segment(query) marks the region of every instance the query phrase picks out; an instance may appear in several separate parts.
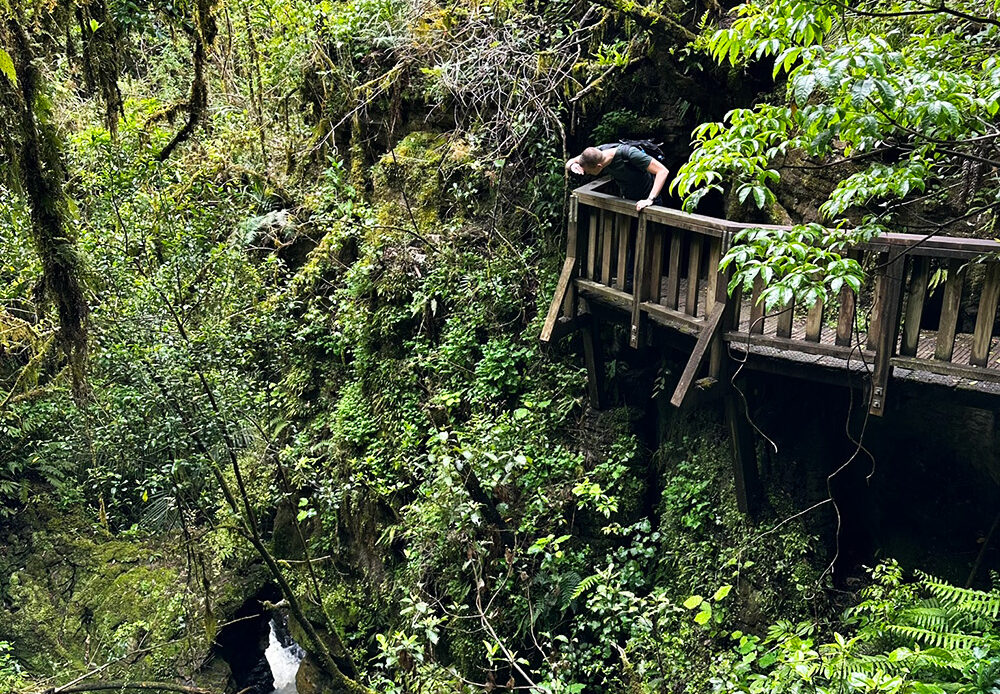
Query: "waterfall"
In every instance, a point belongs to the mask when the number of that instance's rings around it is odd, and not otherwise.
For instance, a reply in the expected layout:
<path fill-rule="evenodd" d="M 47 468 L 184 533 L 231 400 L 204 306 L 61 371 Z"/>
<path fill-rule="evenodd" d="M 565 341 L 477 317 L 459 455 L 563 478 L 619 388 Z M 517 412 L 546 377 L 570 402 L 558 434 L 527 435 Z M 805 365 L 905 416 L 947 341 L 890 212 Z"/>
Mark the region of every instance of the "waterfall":
<path fill-rule="evenodd" d="M 274 687 L 273 694 L 297 694 L 295 681 L 300 662 L 304 655 L 303 650 L 295 643 L 282 625 L 273 619 L 270 621 L 269 644 L 265 653 L 274 681 Z"/>

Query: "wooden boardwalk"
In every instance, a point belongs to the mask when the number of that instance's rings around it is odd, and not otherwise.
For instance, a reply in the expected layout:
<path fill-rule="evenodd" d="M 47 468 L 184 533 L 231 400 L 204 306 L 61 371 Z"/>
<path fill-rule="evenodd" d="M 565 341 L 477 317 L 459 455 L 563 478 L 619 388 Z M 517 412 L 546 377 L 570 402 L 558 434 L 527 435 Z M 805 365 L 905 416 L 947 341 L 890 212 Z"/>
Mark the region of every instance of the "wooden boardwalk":
<path fill-rule="evenodd" d="M 541 339 L 548 340 L 571 327 L 584 325 L 591 302 L 624 314 L 631 327 L 630 344 L 638 346 L 648 323 L 691 336 L 696 341 L 672 402 L 680 406 L 691 383 L 703 372 L 718 377 L 725 368 L 725 351 L 777 361 L 844 371 L 846 380 L 852 373 L 866 374 L 870 413 L 882 415 L 891 380 L 909 380 L 1000 396 L 1000 332 L 995 321 L 1000 294 L 1000 243 L 977 239 L 929 238 L 891 233 L 849 253 L 877 271 L 858 295 L 845 288 L 829 305 L 806 309 L 793 304 L 765 316 L 756 299 L 763 287 L 757 285 L 751 297 L 726 295 L 729 277 L 717 267 L 736 233 L 749 225 L 652 206 L 638 214 L 632 203 L 602 192 L 602 180 L 574 190 L 567 241 L 567 257 Z M 933 272 L 940 281 L 933 291 L 942 292 L 938 316 L 924 316 Z M 959 332 L 961 309 L 971 304 L 978 307 L 974 332 Z M 984 266 L 983 279 L 973 292 L 965 281 L 971 259 Z M 587 347 L 590 331 L 585 329 L 585 350 L 593 381 L 599 378 L 593 344 Z M 936 330 L 920 329 L 921 323 L 938 326 Z M 592 399 L 600 386 L 592 385 Z"/>
<path fill-rule="evenodd" d="M 996 322 L 1000 293 L 1000 243 L 988 240 L 887 234 L 847 253 L 871 270 L 867 282 L 857 294 L 845 287 L 826 306 L 796 307 L 795 300 L 766 316 L 757 300 L 764 288 L 758 281 L 749 296 L 727 294 L 729 277 L 718 265 L 737 233 L 750 225 L 653 206 L 637 213 L 633 203 L 603 192 L 604 180 L 574 190 L 570 203 L 566 257 L 540 338 L 546 342 L 578 330 L 581 336 L 591 405 L 601 409 L 604 376 L 597 316 L 611 315 L 629 325 L 629 343 L 633 348 L 647 343 L 653 328 L 681 337 L 672 341 L 690 349 L 670 403 L 682 407 L 702 374 L 715 379 L 709 391 L 721 395 L 732 445 L 734 482 L 739 509 L 753 516 L 760 503 L 755 434 L 746 416 L 746 406 L 728 386 L 736 362 L 755 369 L 858 389 L 870 415 L 885 416 L 892 399 L 907 389 L 918 397 L 954 397 L 978 407 L 1000 412 L 1000 323 Z"/>

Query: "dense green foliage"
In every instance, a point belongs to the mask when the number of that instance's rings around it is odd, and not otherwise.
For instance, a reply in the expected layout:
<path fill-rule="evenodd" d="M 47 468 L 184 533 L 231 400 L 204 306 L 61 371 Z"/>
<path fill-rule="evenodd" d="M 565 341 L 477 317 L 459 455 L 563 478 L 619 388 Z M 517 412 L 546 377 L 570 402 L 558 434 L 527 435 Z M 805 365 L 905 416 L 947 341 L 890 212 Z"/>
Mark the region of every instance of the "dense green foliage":
<path fill-rule="evenodd" d="M 996 2 L 814 2 L 810 0 L 753 0 L 740 5 L 730 26 L 708 35 L 701 44 L 718 61 L 741 67 L 760 60 L 773 64 L 773 77 L 784 77 L 783 97 L 728 112 L 724 121 L 704 123 L 694 131 L 695 153 L 672 183 L 693 207 L 709 191 L 731 184 L 740 201 L 763 208 L 777 202 L 773 190 L 790 155 L 805 155 L 797 169 L 833 167 L 841 176 L 826 200 L 819 200 L 817 220 L 829 223 L 831 230 L 805 225 L 783 234 L 757 232 L 746 235 L 747 247 L 729 254 L 739 280 L 749 285 L 758 274 L 772 284 L 767 304 L 784 303 L 793 292 L 808 304 L 838 290 L 841 282 L 857 283 L 861 268 L 841 255 L 848 242 L 864 241 L 886 231 L 993 236 L 1000 193 L 997 116 L 1000 111 L 1000 28 Z"/>
<path fill-rule="evenodd" d="M 941 37 L 938 15 L 884 19 L 892 36 L 864 39 L 858 26 L 836 24 L 828 6 L 798 3 L 747 7 L 732 27 L 684 47 L 698 18 L 660 4 L 504 1 L 450 6 L 401 0 L 128 2 L 0 3 L 1 112 L 29 117 L 0 135 L 7 157 L 0 165 L 0 580 L 0 691 L 38 691 L 88 674 L 109 680 L 179 677 L 219 687 L 218 673 L 199 670 L 225 620 L 266 585 L 277 588 L 326 691 L 433 692 L 528 688 L 537 692 L 993 692 L 997 672 L 996 594 L 961 590 L 924 577 L 912 583 L 887 564 L 841 624 L 825 572 L 825 546 L 796 521 L 760 529 L 736 511 L 725 435 L 712 413 L 677 416 L 656 436 L 632 407 L 590 412 L 575 344 L 544 348 L 537 339 L 561 258 L 566 148 L 575 129 L 606 140 L 665 122 L 650 111 L 643 76 L 667 66 L 681 85 L 706 72 L 699 47 L 734 62 L 778 53 L 797 106 L 744 109 L 696 131 L 699 149 L 677 184 L 694 197 L 736 169 L 735 198 L 767 205 L 777 153 L 801 147 L 813 156 L 897 153 L 846 179 L 824 210 L 843 217 L 869 199 L 954 188 L 957 152 L 991 133 L 993 66 L 959 80 L 963 53 Z M 889 223 L 884 213 L 833 239 L 816 225 L 783 236 L 754 231 L 728 256 L 749 283 L 757 271 L 772 281 L 768 302 L 804 291 L 813 299 L 857 280 L 859 268 L 839 255 L 838 242 Z M 921 101 L 892 140 L 864 104 L 886 91 Z M 934 63 L 948 75 L 926 80 L 923 98 L 896 66 Z M 29 195 L 23 162 L 45 169 L 50 188 Z M 603 116 L 587 115 L 621 92 L 632 100 Z M 899 34 L 895 22 L 925 23 L 923 38 Z M 628 359 L 612 353 L 608 376 L 628 375 Z M 973 38 L 987 50 L 996 32 L 988 21 Z M 992 206 L 993 188 L 975 189 L 977 209 Z M 972 21 L 949 14 L 954 42 Z M 883 84 L 859 87 L 881 59 Z M 663 110 L 697 112 L 703 107 L 679 100 Z M 26 145 L 44 135 L 45 158 Z M 900 135 L 920 127 L 920 146 Z"/>

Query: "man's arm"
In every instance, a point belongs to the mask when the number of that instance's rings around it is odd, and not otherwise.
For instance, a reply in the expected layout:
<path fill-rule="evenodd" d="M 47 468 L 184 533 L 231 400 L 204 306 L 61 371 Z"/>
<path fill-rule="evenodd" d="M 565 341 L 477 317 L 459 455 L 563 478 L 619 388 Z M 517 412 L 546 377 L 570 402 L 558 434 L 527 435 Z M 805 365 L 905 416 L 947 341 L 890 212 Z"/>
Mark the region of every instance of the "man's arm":
<path fill-rule="evenodd" d="M 566 171 L 579 175 L 584 175 L 584 172 L 579 162 L 580 155 L 576 155 L 578 156 L 573 157 L 566 162 L 565 167 Z"/>
<path fill-rule="evenodd" d="M 654 199 L 660 194 L 669 174 L 669 170 L 660 162 L 654 158 L 651 159 L 647 169 L 649 173 L 654 174 L 654 179 L 652 187 L 647 198 L 636 203 L 637 212 L 652 204 Z"/>

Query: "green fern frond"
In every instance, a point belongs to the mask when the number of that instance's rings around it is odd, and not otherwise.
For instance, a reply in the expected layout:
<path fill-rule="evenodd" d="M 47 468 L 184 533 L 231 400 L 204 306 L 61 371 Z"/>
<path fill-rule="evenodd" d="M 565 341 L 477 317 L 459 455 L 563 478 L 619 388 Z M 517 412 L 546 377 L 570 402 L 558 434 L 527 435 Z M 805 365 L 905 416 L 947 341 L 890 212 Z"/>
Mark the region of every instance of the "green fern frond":
<path fill-rule="evenodd" d="M 577 591 L 584 580 L 577 571 L 569 571 L 561 577 L 559 584 L 559 607 L 561 611 L 565 611 L 570 605 L 570 604 L 578 595 Z"/>
<path fill-rule="evenodd" d="M 932 648 L 915 652 L 913 656 L 913 663 L 912 670 L 917 671 L 928 671 L 940 676 L 953 676 L 961 674 L 972 655 L 971 651 L 951 650 Z"/>
<path fill-rule="evenodd" d="M 860 655 L 844 662 L 842 681 L 847 681 L 850 676 L 855 673 L 860 673 L 872 678 L 876 673 L 885 673 L 893 676 L 903 674 L 907 669 L 904 659 L 892 660 L 885 654 L 878 654 L 874 655 Z"/>
<path fill-rule="evenodd" d="M 582 594 L 586 592 L 595 585 L 603 578 L 605 578 L 602 574 L 598 573 L 599 574 L 593 574 L 582 579 L 576 586 L 569 597 L 571 601 L 578 599 Z"/>
<path fill-rule="evenodd" d="M 933 596 L 955 607 L 976 617 L 991 620 L 996 620 L 1000 614 L 1000 593 L 994 592 L 987 592 L 966 588 L 957 587 L 926 573 L 918 571 L 917 573 L 921 579 L 921 585 Z"/>
<path fill-rule="evenodd" d="M 912 641 L 923 646 L 944 649 L 951 651 L 960 650 L 970 650 L 976 646 L 986 646 L 986 640 L 980 636 L 964 633 L 940 632 L 913 626 L 894 624 L 886 624 L 885 628 L 886 632 Z"/>
<path fill-rule="evenodd" d="M 897 617 L 897 621 L 926 630 L 938 632 L 948 631 L 955 620 L 955 614 L 947 608 L 933 607 L 915 607 L 904 611 Z"/>

